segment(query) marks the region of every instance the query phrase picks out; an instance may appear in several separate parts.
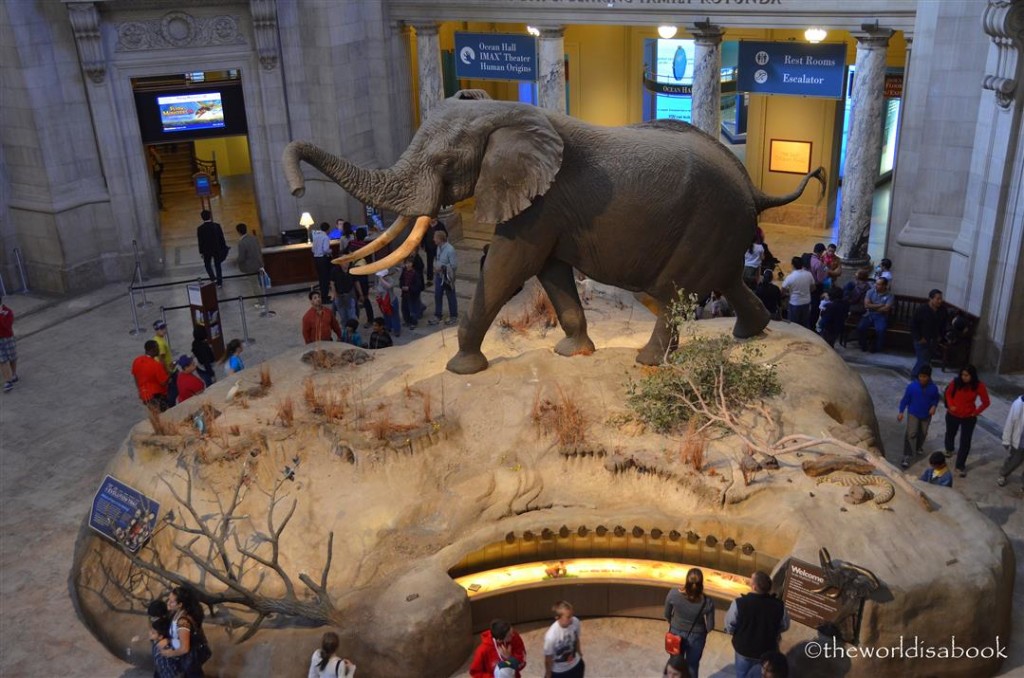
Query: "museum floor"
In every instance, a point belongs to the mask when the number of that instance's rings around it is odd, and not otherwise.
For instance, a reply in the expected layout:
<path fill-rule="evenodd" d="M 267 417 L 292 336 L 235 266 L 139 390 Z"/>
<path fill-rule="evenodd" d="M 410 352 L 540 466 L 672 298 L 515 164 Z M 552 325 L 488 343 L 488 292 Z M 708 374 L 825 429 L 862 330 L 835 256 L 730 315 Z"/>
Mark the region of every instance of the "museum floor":
<path fill-rule="evenodd" d="M 178 289 L 149 295 L 156 305 L 139 310 L 143 335 L 129 336 L 130 316 L 123 285 L 116 284 L 76 298 L 56 301 L 30 295 L 14 295 L 6 300 L 18 316 L 15 328 L 18 336 L 20 381 L 13 392 L 0 396 L 0 676 L 28 676 L 44 672 L 73 676 L 149 676 L 110 655 L 79 621 L 68 594 L 68 579 L 75 539 L 107 463 L 131 426 L 144 416 L 127 371 L 161 305 L 178 304 L 184 293 Z M 1011 399 L 1024 390 L 1024 374 L 1004 379 L 983 375 L 993 393 L 993 405 L 981 419 L 975 438 L 969 479 L 957 479 L 955 487 L 1005 530 L 1016 548 L 1015 628 L 1024 627 L 1024 511 L 1018 495 L 1019 476 L 1006 488 L 995 487 L 995 475 L 1004 455 L 997 439 Z M 603 619 L 584 622 L 584 646 L 591 676 L 659 676 L 664 657 L 661 648 L 664 625 L 652 621 Z M 895 421 L 896 406 L 912 361 L 912 356 L 868 355 L 852 350 L 842 353 L 864 379 L 873 396 L 884 441 L 893 460 L 898 453 L 902 427 Z M 249 367 L 300 343 L 299 318 L 307 303 L 296 295 L 275 301 L 276 318 L 246 317 L 253 342 L 243 354 Z M 709 642 L 703 676 L 732 676 L 729 638 L 717 633 Z M 1024 675 L 1024 634 L 1002 641 L 1011 649 L 1000 675 Z M 531 663 L 524 676 L 541 676 L 540 648 L 542 628 L 523 628 Z M 185 316 L 169 315 L 172 347 L 183 351 Z M 227 336 L 241 335 L 239 313 L 234 303 L 223 312 Z M 942 421 L 935 422 L 928 437 L 927 451 L 941 447 Z M 139 639 L 126 653 L 149 652 L 141 619 Z M 242 292 L 239 282 L 227 281 L 223 297 Z M 403 334 L 399 344 L 414 340 L 429 330 Z M 295 676 L 303 675 L 306 667 L 296 667 Z M 920 473 L 922 460 L 911 471 Z"/>

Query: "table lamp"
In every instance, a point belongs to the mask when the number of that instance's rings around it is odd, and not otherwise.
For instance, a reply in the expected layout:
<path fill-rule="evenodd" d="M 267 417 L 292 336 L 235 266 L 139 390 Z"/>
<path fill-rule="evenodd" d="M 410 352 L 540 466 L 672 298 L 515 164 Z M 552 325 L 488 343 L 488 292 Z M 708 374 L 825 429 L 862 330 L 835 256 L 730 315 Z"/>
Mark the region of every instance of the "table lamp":
<path fill-rule="evenodd" d="M 298 223 L 302 226 L 306 228 L 307 232 L 307 241 L 311 240 L 310 239 L 310 228 L 315 222 L 313 218 L 309 212 L 303 212 Z"/>

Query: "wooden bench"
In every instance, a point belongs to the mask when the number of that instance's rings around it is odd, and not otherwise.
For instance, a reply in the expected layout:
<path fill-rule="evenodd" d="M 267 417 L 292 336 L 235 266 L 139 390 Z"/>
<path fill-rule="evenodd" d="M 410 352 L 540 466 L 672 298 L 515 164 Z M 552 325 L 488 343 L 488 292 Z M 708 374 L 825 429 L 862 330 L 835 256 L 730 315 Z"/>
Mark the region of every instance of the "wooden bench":
<path fill-rule="evenodd" d="M 928 303 L 929 299 L 897 294 L 893 308 L 890 313 L 885 342 L 886 349 L 896 349 L 910 352 L 914 351 L 911 333 L 911 321 L 918 308 Z M 957 341 L 950 343 L 945 340 L 949 326 L 942 329 L 943 337 L 939 344 L 939 354 L 933 357 L 932 363 L 937 363 L 944 373 L 950 367 L 957 369 L 969 362 L 974 333 L 980 319 L 970 314 L 963 313 L 968 322 L 965 330 Z M 846 339 L 851 336 L 862 316 L 851 315 L 846 320 L 843 345 L 846 346 Z M 943 302 L 947 313 L 947 323 L 951 321 L 962 309 L 947 302 Z M 869 328 L 867 332 L 872 333 L 874 328 Z"/>

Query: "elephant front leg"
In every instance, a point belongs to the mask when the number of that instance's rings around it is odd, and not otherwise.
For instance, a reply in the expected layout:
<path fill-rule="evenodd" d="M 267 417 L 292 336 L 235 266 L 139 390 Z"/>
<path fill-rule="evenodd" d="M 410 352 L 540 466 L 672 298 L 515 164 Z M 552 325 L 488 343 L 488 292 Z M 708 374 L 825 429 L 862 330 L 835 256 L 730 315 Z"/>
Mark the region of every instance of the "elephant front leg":
<path fill-rule="evenodd" d="M 496 236 L 492 243 L 468 313 L 461 315 L 458 331 L 459 352 L 447 363 L 447 370 L 459 374 L 471 374 L 487 369 L 488 361 L 481 351 L 482 340 L 502 307 L 528 278 L 536 275 L 545 258 L 528 246 L 501 236 Z"/>
<path fill-rule="evenodd" d="M 572 267 L 565 262 L 549 259 L 537 275 L 555 310 L 558 320 L 566 335 L 555 347 L 555 352 L 564 356 L 589 355 L 595 351 L 595 347 L 587 333 L 587 321 L 579 298 Z"/>

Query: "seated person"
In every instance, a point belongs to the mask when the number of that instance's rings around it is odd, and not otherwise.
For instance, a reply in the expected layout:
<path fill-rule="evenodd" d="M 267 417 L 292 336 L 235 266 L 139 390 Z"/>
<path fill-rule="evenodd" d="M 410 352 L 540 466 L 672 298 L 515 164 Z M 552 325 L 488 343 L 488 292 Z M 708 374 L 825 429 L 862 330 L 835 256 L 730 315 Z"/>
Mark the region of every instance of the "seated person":
<path fill-rule="evenodd" d="M 873 327 L 876 334 L 872 352 L 879 352 L 883 349 L 885 334 L 888 324 L 889 315 L 894 305 L 895 297 L 888 289 L 888 280 L 883 277 L 878 277 L 875 282 L 874 288 L 868 291 L 864 299 L 865 313 L 856 327 L 860 345 L 862 351 L 868 351 L 867 334 L 869 327 Z"/>

